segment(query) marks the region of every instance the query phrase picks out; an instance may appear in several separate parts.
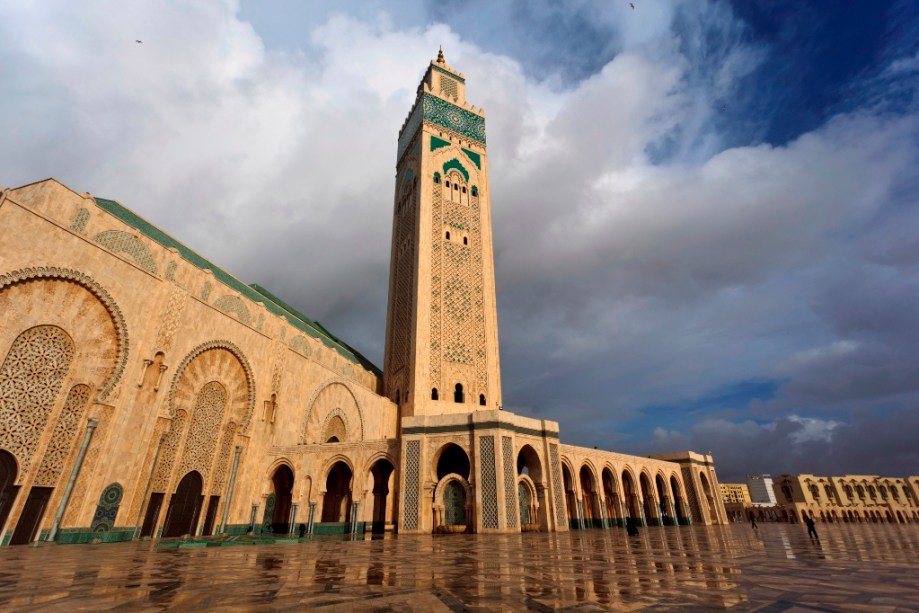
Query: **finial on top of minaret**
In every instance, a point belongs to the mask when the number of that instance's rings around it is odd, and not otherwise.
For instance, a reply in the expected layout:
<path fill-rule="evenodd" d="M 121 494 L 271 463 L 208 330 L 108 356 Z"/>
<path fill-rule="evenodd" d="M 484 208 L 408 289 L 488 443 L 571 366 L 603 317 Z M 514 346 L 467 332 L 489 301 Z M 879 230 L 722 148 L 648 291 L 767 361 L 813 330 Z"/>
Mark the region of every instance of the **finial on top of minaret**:
<path fill-rule="evenodd" d="M 437 63 L 442 64 L 446 64 L 444 56 L 442 51 L 442 47 L 443 46 L 439 47 L 439 50 L 437 58 Z"/>

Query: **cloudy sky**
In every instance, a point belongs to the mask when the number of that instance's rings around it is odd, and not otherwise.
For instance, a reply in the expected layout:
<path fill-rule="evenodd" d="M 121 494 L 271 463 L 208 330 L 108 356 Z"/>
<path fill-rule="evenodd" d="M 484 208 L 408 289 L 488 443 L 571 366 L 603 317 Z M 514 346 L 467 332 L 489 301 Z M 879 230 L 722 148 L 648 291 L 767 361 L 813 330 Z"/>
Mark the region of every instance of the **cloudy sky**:
<path fill-rule="evenodd" d="M 382 363 L 396 138 L 424 69 L 442 44 L 449 63 L 466 74 L 469 101 L 487 110 L 505 408 L 529 416 L 559 420 L 565 441 L 638 454 L 685 448 L 714 452 L 722 481 L 755 472 L 919 474 L 919 9 L 913 0 L 857 2 L 646 0 L 620 1 L 487 0 L 160 2 L 0 0 L 0 184 L 12 186 L 54 176 L 77 190 L 117 199 L 250 284 L 259 282 L 318 320 L 378 364 Z"/>

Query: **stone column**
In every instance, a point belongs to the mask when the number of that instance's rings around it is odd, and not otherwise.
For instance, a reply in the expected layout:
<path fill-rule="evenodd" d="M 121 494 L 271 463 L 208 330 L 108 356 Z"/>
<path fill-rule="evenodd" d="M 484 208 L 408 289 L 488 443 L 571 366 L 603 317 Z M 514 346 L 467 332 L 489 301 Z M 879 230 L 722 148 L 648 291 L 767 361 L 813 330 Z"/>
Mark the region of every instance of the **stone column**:
<path fill-rule="evenodd" d="M 296 524 L 296 520 L 298 509 L 298 503 L 292 503 L 291 507 L 291 511 L 289 528 L 288 533 L 291 534 L 298 533 Z"/>
<path fill-rule="evenodd" d="M 315 514 L 317 504 L 316 502 L 309 502 L 309 511 L 307 529 L 307 534 L 313 535 Z"/>

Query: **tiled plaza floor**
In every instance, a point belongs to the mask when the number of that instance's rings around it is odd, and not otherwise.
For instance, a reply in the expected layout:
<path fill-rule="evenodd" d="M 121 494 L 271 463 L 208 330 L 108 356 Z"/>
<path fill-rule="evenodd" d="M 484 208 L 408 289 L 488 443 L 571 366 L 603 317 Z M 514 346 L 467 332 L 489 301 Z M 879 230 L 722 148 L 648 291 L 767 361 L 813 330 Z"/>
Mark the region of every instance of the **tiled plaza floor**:
<path fill-rule="evenodd" d="M 44 545 L 36 547 L 7 547 L 0 550 L 0 610 L 93 611 L 225 610 L 234 611 L 314 610 L 325 611 L 399 611 L 526 610 L 621 611 L 716 610 L 777 612 L 850 611 L 919 611 L 919 526 L 820 524 L 820 543 L 810 541 L 801 525 L 763 524 L 756 533 L 748 526 L 643 528 L 639 537 L 628 538 L 623 530 L 592 530 L 562 534 L 408 536 L 374 541 L 301 543 L 189 549 L 161 549 L 148 542 L 101 545 Z"/>

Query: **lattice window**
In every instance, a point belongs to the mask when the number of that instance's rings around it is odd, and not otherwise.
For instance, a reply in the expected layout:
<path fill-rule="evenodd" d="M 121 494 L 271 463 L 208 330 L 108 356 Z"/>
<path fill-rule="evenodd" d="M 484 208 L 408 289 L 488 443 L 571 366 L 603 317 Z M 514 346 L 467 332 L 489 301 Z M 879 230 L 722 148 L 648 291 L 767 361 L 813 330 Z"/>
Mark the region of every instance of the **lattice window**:
<path fill-rule="evenodd" d="M 495 442 L 493 436 L 480 436 L 479 441 L 481 460 L 480 468 L 481 472 L 483 503 L 482 501 L 483 528 L 498 529 L 498 515 L 495 455 Z"/>
<path fill-rule="evenodd" d="M 420 441 L 415 440 L 406 442 L 405 477 L 404 508 L 406 517 L 402 518 L 405 529 L 414 530 L 418 528 L 418 517 L 419 513 L 418 504 L 419 500 L 418 497 L 420 470 Z"/>
<path fill-rule="evenodd" d="M 90 396 L 90 387 L 81 384 L 73 387 L 70 391 L 59 416 L 38 472 L 34 485 L 46 487 L 55 487 L 74 445 L 74 440 L 84 411 Z"/>
<path fill-rule="evenodd" d="M 432 209 L 431 272 L 432 276 L 431 291 L 430 344 L 430 362 L 431 382 L 433 387 L 442 387 L 441 338 L 442 323 L 441 318 L 441 307 L 442 247 L 441 235 L 442 227 L 442 185 L 439 180 L 439 175 L 435 175 L 436 180 L 433 189 Z"/>
<path fill-rule="evenodd" d="M 165 493 L 168 488 L 173 466 L 178 455 L 179 448 L 187 419 L 187 415 L 185 411 L 180 409 L 176 411 L 176 414 L 172 421 L 171 427 L 164 439 L 157 468 L 152 491 Z"/>
<path fill-rule="evenodd" d="M 120 504 L 123 497 L 123 489 L 121 485 L 117 483 L 113 483 L 106 487 L 101 496 L 94 515 L 91 526 L 91 532 L 98 532 L 109 531 L 114 528 Z"/>
<path fill-rule="evenodd" d="M 31 461 L 74 355 L 74 346 L 68 335 L 62 330 L 54 326 L 38 326 L 25 331 L 15 339 L 0 369 L 0 446 L 10 451 L 19 461 L 22 476 L 28 471 Z"/>
<path fill-rule="evenodd" d="M 302 355 L 307 357 L 311 356 L 312 348 L 309 340 L 304 335 L 298 335 L 290 340 L 290 348 Z"/>
<path fill-rule="evenodd" d="M 458 98 L 458 85 L 456 81 L 441 74 L 440 79 L 440 89 L 442 94 L 455 100 Z"/>
<path fill-rule="evenodd" d="M 507 528 L 513 528 L 517 527 L 517 511 L 518 504 L 517 495 L 515 465 L 512 442 L 512 438 L 506 436 L 502 438 L 502 449 L 504 473 L 505 505 Z"/>
<path fill-rule="evenodd" d="M 97 234 L 93 240 L 97 243 L 115 253 L 123 253 L 130 257 L 139 267 L 153 274 L 157 274 L 157 266 L 154 258 L 147 246 L 137 237 L 127 232 L 114 230 L 109 230 Z"/>
<path fill-rule="evenodd" d="M 165 273 L 165 278 L 170 281 L 175 280 L 175 275 L 178 266 L 176 261 L 170 261 L 167 265 Z"/>
<path fill-rule="evenodd" d="M 84 208 L 80 208 L 77 212 L 70 226 L 70 229 L 75 232 L 82 234 L 85 230 L 87 224 L 90 218 L 90 214 L 88 210 Z"/>
<path fill-rule="evenodd" d="M 556 513 L 557 521 L 560 525 L 566 521 L 566 516 L 564 504 L 564 498 L 562 494 L 562 477 L 559 458 L 558 444 L 550 444 L 550 459 L 552 471 L 553 483 L 553 489 L 555 501 Z"/>
<path fill-rule="evenodd" d="M 225 408 L 227 404 L 228 396 L 226 389 L 220 382 L 212 381 L 204 385 L 198 393 L 188 432 L 179 473 L 184 475 L 193 470 L 197 470 L 206 481 L 213 460 Z"/>

